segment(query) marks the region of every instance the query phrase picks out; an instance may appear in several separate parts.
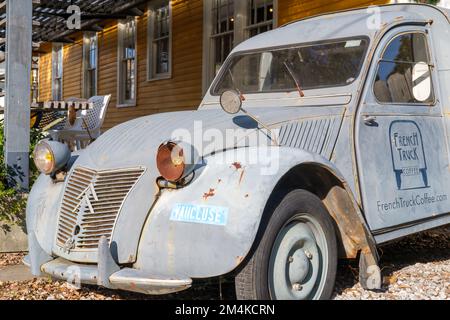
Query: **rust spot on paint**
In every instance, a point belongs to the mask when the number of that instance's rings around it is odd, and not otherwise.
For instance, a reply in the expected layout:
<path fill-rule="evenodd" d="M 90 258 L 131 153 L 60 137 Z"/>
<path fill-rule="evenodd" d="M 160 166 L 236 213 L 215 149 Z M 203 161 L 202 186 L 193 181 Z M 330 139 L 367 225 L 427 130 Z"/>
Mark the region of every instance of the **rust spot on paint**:
<path fill-rule="evenodd" d="M 203 197 L 205 201 L 206 200 L 211 197 L 215 196 L 215 189 L 210 189 L 209 192 L 205 193 L 204 193 Z"/>
<path fill-rule="evenodd" d="M 242 256 L 237 256 L 236 259 L 236 265 L 240 265 L 244 259 L 244 257 Z"/>
<path fill-rule="evenodd" d="M 242 169 L 242 167 L 241 163 L 237 162 L 235 162 L 231 165 L 234 166 L 236 170 Z"/>
<path fill-rule="evenodd" d="M 219 185 L 222 181 L 222 179 L 218 179 L 218 180 Z"/>
<path fill-rule="evenodd" d="M 247 194 L 246 193 L 245 198 L 248 198 L 249 196 L 249 194 Z"/>

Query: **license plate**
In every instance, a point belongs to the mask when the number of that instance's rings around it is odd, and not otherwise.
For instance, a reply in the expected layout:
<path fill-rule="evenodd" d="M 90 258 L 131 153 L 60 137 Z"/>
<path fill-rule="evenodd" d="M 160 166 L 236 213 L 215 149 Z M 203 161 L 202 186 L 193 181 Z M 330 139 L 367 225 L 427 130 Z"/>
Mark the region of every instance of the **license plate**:
<path fill-rule="evenodd" d="M 176 204 L 173 208 L 171 213 L 170 220 L 173 221 L 191 223 L 206 224 L 210 225 L 225 226 L 227 225 L 229 209 L 225 207 L 211 206 L 200 205 L 186 204 Z"/>

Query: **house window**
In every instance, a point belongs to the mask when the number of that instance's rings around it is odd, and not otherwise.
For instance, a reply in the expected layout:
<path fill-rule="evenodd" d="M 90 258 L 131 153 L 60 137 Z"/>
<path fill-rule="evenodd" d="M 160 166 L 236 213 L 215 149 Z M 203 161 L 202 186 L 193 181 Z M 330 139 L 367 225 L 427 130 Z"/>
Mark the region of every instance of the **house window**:
<path fill-rule="evenodd" d="M 225 60 L 235 46 L 245 40 L 256 35 L 273 29 L 276 24 L 277 4 L 277 0 L 204 0 L 204 22 L 205 26 L 204 31 L 204 46 L 203 51 L 205 56 L 203 70 L 203 90 L 205 91 L 214 78 Z"/>
<path fill-rule="evenodd" d="M 137 59 L 136 50 L 136 44 L 137 40 L 136 33 L 136 21 L 134 18 L 121 22 L 119 25 L 119 70 L 118 74 L 119 78 L 119 88 L 118 97 L 119 102 L 118 106 L 135 106 L 136 102 L 136 57 Z"/>
<path fill-rule="evenodd" d="M 248 36 L 251 37 L 255 36 L 259 34 L 273 29 L 274 7 L 273 0 L 250 0 L 248 4 L 248 9 L 247 26 Z"/>
<path fill-rule="evenodd" d="M 214 74 L 216 74 L 231 51 L 234 45 L 234 27 L 235 15 L 234 0 L 213 0 L 212 14 L 213 22 L 213 28 L 211 36 L 212 41 L 213 53 Z"/>
<path fill-rule="evenodd" d="M 52 54 L 52 97 L 54 101 L 59 101 L 63 99 L 63 44 L 54 44 Z"/>
<path fill-rule="evenodd" d="M 171 8 L 169 0 L 162 0 L 164 1 L 152 2 L 149 5 L 149 16 L 148 33 L 149 37 L 148 41 L 149 45 L 148 52 L 148 79 L 150 80 L 154 79 L 169 78 L 171 75 Z"/>
<path fill-rule="evenodd" d="M 84 79 L 83 86 L 83 97 L 87 99 L 97 95 L 97 76 L 98 54 L 98 38 L 96 33 L 85 33 L 84 37 L 83 46 L 83 73 Z"/>

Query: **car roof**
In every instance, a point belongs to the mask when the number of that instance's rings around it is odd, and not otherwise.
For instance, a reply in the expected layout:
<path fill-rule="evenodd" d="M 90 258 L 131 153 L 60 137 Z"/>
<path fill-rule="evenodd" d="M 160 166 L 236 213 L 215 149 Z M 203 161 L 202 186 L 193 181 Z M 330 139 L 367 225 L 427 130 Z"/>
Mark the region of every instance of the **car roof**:
<path fill-rule="evenodd" d="M 437 8 L 441 10 L 444 14 L 445 16 L 446 14 L 448 21 L 449 19 L 449 24 L 450 22 L 450 10 L 449 8 L 445 8 L 441 7 L 438 6 Z"/>
<path fill-rule="evenodd" d="M 445 19 L 450 23 L 450 10 L 429 5 L 421 4 L 391 4 L 374 7 L 369 7 L 342 11 L 318 15 L 287 24 L 281 27 L 254 37 L 238 45 L 232 52 L 254 50 L 271 47 L 276 47 L 302 43 L 306 43 L 333 39 L 348 38 L 362 36 L 367 36 L 372 39 L 380 29 L 373 26 L 376 20 L 375 13 L 379 12 L 381 25 L 389 24 L 399 20 L 416 20 Z"/>

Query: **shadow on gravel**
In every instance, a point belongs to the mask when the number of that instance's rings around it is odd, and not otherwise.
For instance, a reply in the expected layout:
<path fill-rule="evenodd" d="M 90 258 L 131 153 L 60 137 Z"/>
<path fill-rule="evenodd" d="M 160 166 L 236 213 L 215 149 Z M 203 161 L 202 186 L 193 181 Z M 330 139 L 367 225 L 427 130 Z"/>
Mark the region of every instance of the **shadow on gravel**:
<path fill-rule="evenodd" d="M 398 241 L 387 243 L 379 248 L 380 262 L 380 266 L 384 280 L 388 279 L 397 271 L 409 266 L 420 263 L 442 262 L 450 259 L 450 227 L 445 227 L 409 236 Z M 358 282 L 358 260 L 343 260 L 339 262 L 336 281 L 335 294 L 340 294 L 347 289 L 355 286 Z M 382 291 L 386 290 L 388 283 L 384 283 Z"/>
<path fill-rule="evenodd" d="M 179 293 L 157 296 L 151 296 L 123 291 L 114 291 L 94 286 L 83 286 L 81 290 L 82 295 L 94 292 L 94 293 L 113 298 L 114 300 L 118 299 L 135 300 L 236 300 L 234 288 L 234 283 L 233 279 L 221 279 L 222 284 L 220 285 L 219 278 L 194 282 L 193 286 L 187 290 Z"/>

